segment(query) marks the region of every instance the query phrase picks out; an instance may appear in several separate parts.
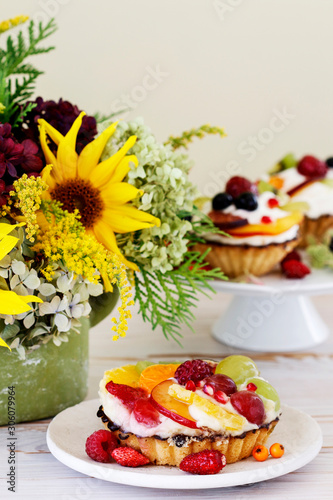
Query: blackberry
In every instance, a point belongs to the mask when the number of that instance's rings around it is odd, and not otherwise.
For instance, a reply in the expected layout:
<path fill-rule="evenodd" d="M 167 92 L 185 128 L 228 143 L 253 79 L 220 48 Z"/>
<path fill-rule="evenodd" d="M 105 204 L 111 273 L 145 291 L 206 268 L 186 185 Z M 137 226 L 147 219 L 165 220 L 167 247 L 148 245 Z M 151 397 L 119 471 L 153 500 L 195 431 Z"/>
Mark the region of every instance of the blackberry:
<path fill-rule="evenodd" d="M 235 205 L 238 209 L 242 209 L 248 211 L 253 211 L 257 209 L 258 208 L 258 204 L 257 197 L 251 192 L 246 192 L 242 194 L 235 200 Z"/>
<path fill-rule="evenodd" d="M 212 203 L 212 208 L 215 210 L 222 210 L 228 207 L 229 206 L 233 203 L 233 198 L 230 194 L 226 193 L 219 193 L 213 198 Z"/>

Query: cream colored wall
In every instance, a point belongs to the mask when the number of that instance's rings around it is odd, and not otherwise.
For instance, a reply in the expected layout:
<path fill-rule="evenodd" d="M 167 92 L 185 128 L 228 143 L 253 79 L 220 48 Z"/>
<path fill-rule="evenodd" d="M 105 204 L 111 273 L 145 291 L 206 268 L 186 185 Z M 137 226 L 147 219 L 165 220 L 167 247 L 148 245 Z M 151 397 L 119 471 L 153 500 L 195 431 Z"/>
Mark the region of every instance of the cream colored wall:
<path fill-rule="evenodd" d="M 333 154 L 333 66 L 332 62 L 333 36 L 333 2 L 329 0 L 50 0 L 18 0 L 9 3 L 1 0 L 1 19 L 24 13 L 38 20 L 55 15 L 59 28 L 52 41 L 58 47 L 55 51 L 38 59 L 37 65 L 48 73 L 39 79 L 37 95 L 55 99 L 64 97 L 90 113 L 100 110 L 106 113 L 125 104 L 132 109 L 126 118 L 142 115 L 161 141 L 167 136 L 206 122 L 223 126 L 229 136 L 223 139 L 213 137 L 195 143 L 189 151 L 197 163 L 190 175 L 199 184 L 203 193 L 209 195 L 222 188 L 224 179 L 236 172 L 255 177 L 287 152 L 294 151 L 298 155 L 310 153 L 324 157 Z"/>

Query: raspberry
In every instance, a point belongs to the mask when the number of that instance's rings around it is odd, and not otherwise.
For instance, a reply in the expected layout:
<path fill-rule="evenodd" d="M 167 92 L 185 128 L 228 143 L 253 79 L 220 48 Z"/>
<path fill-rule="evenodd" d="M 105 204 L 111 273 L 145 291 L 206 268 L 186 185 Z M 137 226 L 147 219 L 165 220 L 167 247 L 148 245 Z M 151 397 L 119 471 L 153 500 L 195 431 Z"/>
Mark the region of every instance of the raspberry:
<path fill-rule="evenodd" d="M 121 447 L 114 449 L 111 455 L 116 461 L 119 464 L 126 467 L 136 467 L 146 465 L 150 462 L 148 458 L 134 449 L 130 447 Z"/>
<path fill-rule="evenodd" d="M 184 471 L 194 474 L 206 475 L 211 474 L 215 474 L 222 470 L 222 469 L 226 464 L 226 459 L 223 454 L 216 450 L 205 450 L 203 451 L 186 456 L 180 463 L 179 468 Z"/>
<path fill-rule="evenodd" d="M 106 386 L 107 391 L 111 394 L 117 397 L 129 410 L 133 410 L 134 407 L 137 400 L 148 397 L 146 392 L 141 388 L 133 388 L 129 386 L 122 384 L 117 384 L 112 381 L 110 381 Z"/>
<path fill-rule="evenodd" d="M 320 160 L 312 156 L 308 155 L 309 156 L 305 156 L 299 161 L 297 169 L 299 173 L 305 176 L 310 178 L 323 177 L 327 174 L 328 168 L 326 164 Z"/>
<path fill-rule="evenodd" d="M 98 430 L 89 436 L 86 441 L 85 448 L 86 452 L 90 458 L 98 462 L 108 463 L 111 462 L 111 453 L 114 449 L 118 447 L 117 438 L 110 432 L 106 430 Z"/>
<path fill-rule="evenodd" d="M 196 384 L 200 381 L 207 377 L 212 375 L 214 372 L 213 368 L 206 362 L 202 360 L 198 359 L 196 360 L 189 360 L 180 365 L 177 369 L 174 376 L 180 385 L 185 385 L 190 379 Z"/>
<path fill-rule="evenodd" d="M 263 224 L 267 224 L 272 223 L 272 219 L 268 216 L 263 216 L 261 219 L 261 221 Z"/>
<path fill-rule="evenodd" d="M 275 208 L 279 206 L 279 201 L 275 198 L 270 198 L 267 203 L 267 204 L 269 207 L 270 208 Z"/>
<path fill-rule="evenodd" d="M 310 269 L 304 264 L 302 262 L 295 260 L 289 260 L 282 264 L 282 269 L 284 273 L 288 279 L 301 279 L 305 277 L 306 275 L 311 273 Z"/>
<path fill-rule="evenodd" d="M 258 194 L 258 191 L 257 186 L 247 179 L 243 177 L 238 176 L 234 176 L 227 182 L 226 187 L 226 193 L 227 193 L 234 198 L 238 197 L 245 192 L 250 192 L 254 194 Z"/>
<path fill-rule="evenodd" d="M 295 250 L 287 254 L 281 262 L 281 266 L 282 265 L 286 262 L 290 260 L 294 260 L 301 261 L 301 255 Z"/>
<path fill-rule="evenodd" d="M 154 408 L 148 399 L 140 399 L 135 402 L 133 412 L 134 416 L 137 421 L 147 427 L 156 427 L 160 422 L 159 412 Z"/>

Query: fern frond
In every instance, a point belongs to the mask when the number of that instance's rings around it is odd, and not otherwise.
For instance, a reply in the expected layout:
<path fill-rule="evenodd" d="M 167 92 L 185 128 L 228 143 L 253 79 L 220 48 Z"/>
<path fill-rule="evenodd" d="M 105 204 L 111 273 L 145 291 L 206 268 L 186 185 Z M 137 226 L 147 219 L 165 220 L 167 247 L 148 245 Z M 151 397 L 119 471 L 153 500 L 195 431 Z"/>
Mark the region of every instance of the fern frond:
<path fill-rule="evenodd" d="M 227 279 L 219 269 L 206 269 L 205 255 L 196 252 L 190 251 L 185 254 L 185 259 L 181 266 L 165 273 L 158 271 L 150 271 L 140 268 L 140 273 L 135 273 L 135 299 L 138 303 L 144 321 L 150 322 L 154 331 L 158 325 L 162 328 L 163 334 L 167 339 L 172 338 L 180 345 L 179 337 L 182 337 L 181 330 L 183 323 L 193 330 L 192 324 L 195 318 L 192 309 L 198 304 L 198 292 L 208 296 L 208 291 L 216 293 L 208 281 L 215 279 Z"/>

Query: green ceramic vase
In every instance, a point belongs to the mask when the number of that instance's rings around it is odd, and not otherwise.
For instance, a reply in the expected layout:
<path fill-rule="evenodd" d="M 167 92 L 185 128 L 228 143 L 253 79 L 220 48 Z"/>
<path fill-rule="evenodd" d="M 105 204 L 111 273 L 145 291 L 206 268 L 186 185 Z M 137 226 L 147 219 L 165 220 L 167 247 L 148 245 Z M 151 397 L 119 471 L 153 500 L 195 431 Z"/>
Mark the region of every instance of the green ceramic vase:
<path fill-rule="evenodd" d="M 89 336 L 89 328 L 96 325 L 112 311 L 118 299 L 118 292 L 116 291 L 91 299 L 92 311 L 89 318 L 82 318 L 80 334 L 71 331 L 68 342 L 55 346 L 51 341 L 27 355 L 25 360 L 20 360 L 16 352 L 11 352 L 4 348 L 0 348 L 0 425 L 8 425 L 8 404 L 10 393 L 15 399 L 15 423 L 51 417 L 68 407 L 78 403 L 85 398 L 88 388 Z"/>

